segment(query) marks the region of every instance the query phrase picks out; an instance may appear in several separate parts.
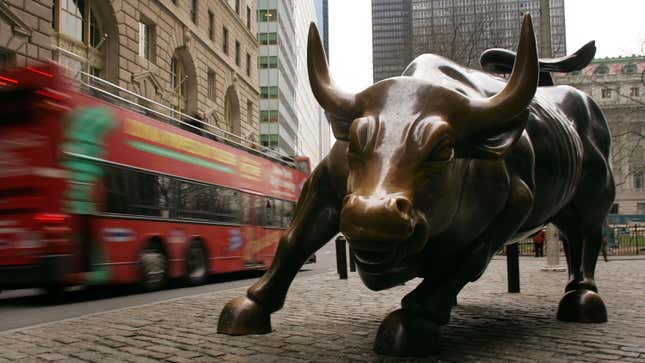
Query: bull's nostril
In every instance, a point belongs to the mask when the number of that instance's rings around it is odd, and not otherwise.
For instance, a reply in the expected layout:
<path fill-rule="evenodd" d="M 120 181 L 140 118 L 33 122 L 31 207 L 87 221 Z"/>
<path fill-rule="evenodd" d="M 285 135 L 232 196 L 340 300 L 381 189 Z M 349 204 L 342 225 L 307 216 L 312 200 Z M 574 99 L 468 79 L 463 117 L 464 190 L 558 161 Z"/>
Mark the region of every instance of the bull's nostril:
<path fill-rule="evenodd" d="M 409 217 L 412 210 L 412 205 L 409 199 L 402 197 L 396 197 L 394 203 L 396 208 L 400 213 Z"/>

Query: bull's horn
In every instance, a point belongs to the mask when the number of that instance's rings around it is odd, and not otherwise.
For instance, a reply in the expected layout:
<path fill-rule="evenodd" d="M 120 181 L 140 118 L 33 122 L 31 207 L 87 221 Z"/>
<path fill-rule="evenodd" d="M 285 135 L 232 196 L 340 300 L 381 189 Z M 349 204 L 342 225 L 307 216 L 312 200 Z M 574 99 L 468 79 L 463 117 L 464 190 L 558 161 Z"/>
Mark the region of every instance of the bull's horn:
<path fill-rule="evenodd" d="M 355 94 L 348 93 L 343 91 L 338 88 L 330 77 L 325 54 L 320 37 L 315 24 L 311 23 L 308 34 L 307 55 L 307 61 L 309 80 L 314 96 L 326 112 L 341 119 L 350 120 L 360 116 L 361 112 Z"/>
<path fill-rule="evenodd" d="M 521 122 L 521 118 L 513 118 L 527 107 L 534 95 L 538 84 L 539 72 L 536 42 L 530 15 L 527 13 L 524 17 L 520 37 L 517 54 L 509 81 L 501 92 L 487 99 L 469 99 L 468 104 L 465 108 L 468 114 L 464 118 L 467 123 L 464 127 L 471 133 L 506 128 L 508 122 L 516 121 Z"/>

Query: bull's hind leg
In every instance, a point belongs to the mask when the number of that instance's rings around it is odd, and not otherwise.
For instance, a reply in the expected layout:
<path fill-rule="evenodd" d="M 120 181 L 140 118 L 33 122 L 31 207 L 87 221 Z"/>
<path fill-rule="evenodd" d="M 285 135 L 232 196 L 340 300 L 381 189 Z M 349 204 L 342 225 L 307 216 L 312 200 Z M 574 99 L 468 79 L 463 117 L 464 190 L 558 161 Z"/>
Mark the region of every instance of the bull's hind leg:
<path fill-rule="evenodd" d="M 296 208 L 294 219 L 285 234 L 280 240 L 274 261 L 268 271 L 252 286 L 248 290 L 246 296 L 241 296 L 228 302 L 220 315 L 217 332 L 231 335 L 262 334 L 271 332 L 270 314 L 278 310 L 283 306 L 288 289 L 296 274 L 309 256 L 321 247 L 338 232 L 340 202 L 330 188 L 329 175 L 323 162 L 312 174 L 306 182 Z"/>
<path fill-rule="evenodd" d="M 554 220 L 556 224 L 565 235 L 568 242 L 565 246 L 567 250 L 567 256 L 570 278 L 558 308 L 557 319 L 565 321 L 592 323 L 607 322 L 607 313 L 605 305 L 597 291 L 597 287 L 594 279 L 596 262 L 602 245 L 602 225 L 614 197 L 613 183 L 604 183 L 590 178 L 588 182 L 581 186 L 579 193 L 574 199 Z M 607 179 L 611 180 L 611 173 Z"/>

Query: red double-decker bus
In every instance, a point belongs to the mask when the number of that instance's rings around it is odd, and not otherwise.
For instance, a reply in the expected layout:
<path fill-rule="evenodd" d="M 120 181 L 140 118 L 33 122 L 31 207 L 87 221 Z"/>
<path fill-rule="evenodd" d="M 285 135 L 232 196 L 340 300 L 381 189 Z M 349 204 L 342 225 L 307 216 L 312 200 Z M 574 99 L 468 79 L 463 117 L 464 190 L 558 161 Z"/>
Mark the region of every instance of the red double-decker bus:
<path fill-rule="evenodd" d="M 132 93 L 112 85 L 113 90 L 100 86 L 104 81 L 85 74 L 81 82 L 73 82 L 52 65 L 38 68 L 31 67 L 0 73 L 0 240 L 0 289 L 31 287 L 41 287 L 58 292 L 70 284 L 139 283 L 146 291 L 160 288 L 168 278 L 184 277 L 190 284 L 200 284 L 209 274 L 253 269 L 266 269 L 271 263 L 279 240 L 292 216 L 296 201 L 309 169 L 307 158 L 291 159 L 221 131 L 217 133 L 195 127 L 196 118 L 192 123 L 181 122 L 190 118 L 147 100 L 148 108 L 133 100 Z"/>

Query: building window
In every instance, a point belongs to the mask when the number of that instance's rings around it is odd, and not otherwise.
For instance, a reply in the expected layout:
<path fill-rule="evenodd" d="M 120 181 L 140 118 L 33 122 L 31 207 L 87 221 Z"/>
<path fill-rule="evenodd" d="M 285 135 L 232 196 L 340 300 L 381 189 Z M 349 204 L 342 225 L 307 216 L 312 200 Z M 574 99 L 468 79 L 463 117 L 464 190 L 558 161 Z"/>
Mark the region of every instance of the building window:
<path fill-rule="evenodd" d="M 53 30 L 57 29 L 58 27 L 57 22 L 58 24 L 59 4 L 59 0 L 54 0 L 52 3 L 52 7 L 51 26 Z"/>
<path fill-rule="evenodd" d="M 237 41 L 235 41 L 235 62 L 237 66 L 240 66 L 240 52 L 241 54 L 240 47 L 240 43 Z"/>
<path fill-rule="evenodd" d="M 174 90 L 177 84 L 177 72 L 178 66 L 176 57 L 172 57 L 174 58 L 171 58 L 170 69 L 170 77 L 171 89 L 173 89 Z"/>
<path fill-rule="evenodd" d="M 611 89 L 606 89 L 608 88 L 601 90 L 601 97 L 604 98 L 610 98 L 611 96 Z"/>
<path fill-rule="evenodd" d="M 251 57 L 249 53 L 246 53 L 246 72 L 247 76 L 250 76 L 251 74 Z"/>
<path fill-rule="evenodd" d="M 235 0 L 235 11 L 238 16 L 240 15 L 240 0 Z"/>
<path fill-rule="evenodd" d="M 208 11 L 208 36 L 210 40 L 213 40 L 214 38 L 214 14 L 210 11 Z"/>
<path fill-rule="evenodd" d="M 633 185 L 636 190 L 638 190 L 642 189 L 645 184 L 645 175 L 643 171 L 638 171 L 633 174 Z"/>
<path fill-rule="evenodd" d="M 227 56 L 228 54 L 228 29 L 225 27 L 223 27 L 223 31 L 222 36 L 223 37 L 222 42 L 222 47 L 223 51 Z"/>
<path fill-rule="evenodd" d="M 72 73 L 82 70 L 89 71 L 93 66 L 101 74 L 106 62 L 106 54 L 100 49 L 104 39 L 93 7 L 95 0 L 66 0 L 52 2 L 52 23 L 59 47 L 63 49 L 57 56 L 55 60 L 67 68 Z"/>
<path fill-rule="evenodd" d="M 260 45 L 272 45 L 277 44 L 277 33 L 258 33 L 258 40 Z"/>
<path fill-rule="evenodd" d="M 257 20 L 261 22 L 268 22 L 277 21 L 277 10 L 275 9 L 260 9 L 262 10 L 258 10 L 258 13 Z"/>
<path fill-rule="evenodd" d="M 279 118 L 278 110 L 263 110 L 261 111 L 260 112 L 260 121 L 262 122 L 269 123 L 273 123 L 278 122 Z"/>
<path fill-rule="evenodd" d="M 208 98 L 214 101 L 215 101 L 216 97 L 216 75 L 214 71 L 213 70 L 209 70 L 207 74 L 207 85 L 208 89 L 207 90 L 207 94 Z"/>
<path fill-rule="evenodd" d="M 260 135 L 260 141 L 261 145 L 274 149 L 275 148 L 277 148 L 278 144 L 278 135 L 276 134 L 264 134 Z"/>
<path fill-rule="evenodd" d="M 262 69 L 269 68 L 277 68 L 278 64 L 278 57 L 276 56 L 260 56 L 258 60 L 258 67 Z"/>
<path fill-rule="evenodd" d="M 260 87 L 260 98 L 265 99 L 274 99 L 278 97 L 278 90 L 277 86 L 262 86 L 264 87 Z"/>
<path fill-rule="evenodd" d="M 639 87 L 631 87 L 630 90 L 630 94 L 628 94 L 632 97 L 639 97 Z"/>
<path fill-rule="evenodd" d="M 601 75 L 607 74 L 609 73 L 609 69 L 607 65 L 603 64 L 600 65 L 595 68 L 594 73 L 594 74 Z"/>
<path fill-rule="evenodd" d="M 173 108 L 180 112 L 185 112 L 187 104 L 185 96 L 186 94 L 186 82 L 185 82 L 187 78 L 184 71 L 183 65 L 176 55 L 171 58 L 170 69 L 170 80 L 171 88 L 176 97 L 172 100 L 177 102 L 173 104 Z"/>
<path fill-rule="evenodd" d="M 623 74 L 632 74 L 637 72 L 637 68 L 636 64 L 625 64 L 627 65 L 623 66 L 622 71 Z"/>
<path fill-rule="evenodd" d="M 68 0 L 61 3 L 59 24 L 60 32 L 75 39 L 93 47 L 97 46 L 101 40 L 101 36 L 96 19 L 90 7 L 90 1 L 82 0 Z"/>
<path fill-rule="evenodd" d="M 197 22 L 197 6 L 198 8 L 197 0 L 190 0 L 190 13 L 191 21 L 196 24 Z"/>
<path fill-rule="evenodd" d="M 246 8 L 246 23 L 247 29 L 251 30 L 251 9 L 248 5 Z"/>
<path fill-rule="evenodd" d="M 152 61 L 154 60 L 155 42 L 155 26 L 146 21 L 142 20 L 139 24 L 139 56 Z"/>
<path fill-rule="evenodd" d="M 253 103 L 251 100 L 247 100 L 247 126 L 252 127 L 256 127 L 253 122 Z"/>
<path fill-rule="evenodd" d="M 15 54 L 14 52 L 8 49 L 2 48 L 0 46 L 0 69 L 4 70 L 14 68 L 16 59 Z"/>

